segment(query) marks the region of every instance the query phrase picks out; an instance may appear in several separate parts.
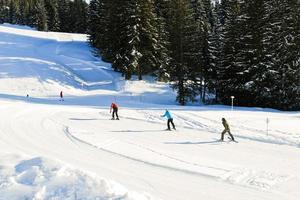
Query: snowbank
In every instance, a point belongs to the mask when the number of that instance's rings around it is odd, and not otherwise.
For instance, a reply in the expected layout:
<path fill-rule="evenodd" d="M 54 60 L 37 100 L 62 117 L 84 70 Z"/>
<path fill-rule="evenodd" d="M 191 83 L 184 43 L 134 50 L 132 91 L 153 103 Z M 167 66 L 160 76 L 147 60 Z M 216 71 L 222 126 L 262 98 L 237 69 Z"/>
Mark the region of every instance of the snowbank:
<path fill-rule="evenodd" d="M 59 163 L 40 157 L 19 161 L 20 157 L 19 156 L 5 155 L 1 155 L 0 166 L 0 199 L 19 200 L 29 199 L 36 200 L 46 200 L 50 199 L 61 200 L 73 200 L 78 199 L 85 200 L 108 199 L 131 200 L 147 200 L 151 199 L 149 196 L 131 192 L 122 186 L 112 181 L 101 179 L 95 176 L 89 175 L 76 169 L 64 166 Z"/>

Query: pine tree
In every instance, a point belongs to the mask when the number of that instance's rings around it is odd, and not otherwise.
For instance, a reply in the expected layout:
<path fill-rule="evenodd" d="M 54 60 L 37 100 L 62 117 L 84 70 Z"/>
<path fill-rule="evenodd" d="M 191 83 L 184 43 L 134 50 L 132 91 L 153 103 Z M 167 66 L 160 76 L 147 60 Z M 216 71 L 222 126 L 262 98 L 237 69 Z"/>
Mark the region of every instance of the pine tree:
<path fill-rule="evenodd" d="M 19 18 L 21 14 L 20 13 L 19 5 L 18 3 L 20 2 L 16 1 L 13 1 L 11 0 L 9 6 L 9 23 L 13 24 L 17 24 L 18 23 L 20 18 Z"/>
<path fill-rule="evenodd" d="M 222 50 L 221 55 L 222 59 L 218 71 L 218 96 L 223 103 L 230 104 L 230 96 L 235 96 L 239 104 L 246 104 L 248 100 L 244 100 L 250 96 L 245 90 L 245 83 L 249 82 L 248 70 L 248 66 L 243 63 L 238 62 L 238 54 L 241 53 L 240 49 L 243 48 L 243 44 L 242 40 L 245 36 L 244 28 L 246 25 L 242 11 L 245 5 L 244 1 L 240 0 L 229 0 L 221 2 L 224 10 L 225 18 L 225 22 L 223 32 L 223 39 L 224 45 L 222 46 Z"/>
<path fill-rule="evenodd" d="M 215 102 L 218 102 L 218 93 L 216 89 L 218 86 L 218 69 L 220 68 L 221 60 L 222 60 L 221 51 L 224 44 L 222 39 L 223 37 L 222 11 L 222 7 L 221 7 L 220 3 L 216 2 L 213 8 L 212 13 L 212 28 L 211 32 L 209 36 L 209 65 L 206 69 L 206 73 L 205 74 L 207 87 L 209 92 L 214 94 L 215 96 Z"/>
<path fill-rule="evenodd" d="M 18 4 L 17 2 L 19 9 L 19 14 L 17 24 L 24 25 L 26 24 L 26 1 L 18 1 Z"/>
<path fill-rule="evenodd" d="M 45 6 L 47 13 L 47 22 L 49 30 L 54 31 L 59 31 L 60 27 L 59 26 L 59 22 L 58 5 L 58 1 L 56 0 L 45 0 Z"/>
<path fill-rule="evenodd" d="M 263 28 L 265 25 L 265 9 L 264 4 L 262 0 L 255 0 L 251 1 L 240 2 L 241 15 L 239 17 L 239 26 L 243 28 L 240 30 L 241 34 L 238 43 L 238 53 L 237 51 L 235 62 L 240 69 L 239 74 L 238 81 L 240 85 L 239 91 L 245 95 L 238 95 L 237 97 L 242 105 L 252 106 L 254 104 L 256 96 L 260 96 L 260 92 L 256 88 L 255 80 L 257 80 L 257 75 L 260 75 L 259 71 L 263 69 L 264 49 L 263 43 L 264 41 L 264 33 Z"/>
<path fill-rule="evenodd" d="M 88 16 L 89 16 L 88 21 L 88 27 L 89 41 L 93 47 L 97 48 L 97 44 L 99 43 L 97 33 L 98 27 L 98 23 L 100 20 L 100 15 L 99 11 L 101 6 L 101 0 L 91 0 L 89 5 L 89 9 Z"/>
<path fill-rule="evenodd" d="M 299 72 L 299 56 L 300 52 L 299 39 L 300 30 L 299 27 L 299 1 L 295 0 L 287 1 L 289 0 L 268 0 L 266 2 L 267 14 L 266 18 L 268 23 L 266 24 L 265 31 L 265 42 L 264 40 L 265 51 L 264 70 L 258 78 L 257 86 L 261 91 L 261 95 L 257 97 L 256 102 L 264 106 L 278 108 L 286 110 L 299 109 L 300 105 L 299 100 L 300 93 L 299 92 L 300 81 Z"/>
<path fill-rule="evenodd" d="M 59 23 L 59 28 L 61 32 L 71 32 L 72 28 L 71 28 L 72 26 L 70 20 L 72 18 L 70 8 L 70 0 L 60 0 L 58 1 L 58 5 Z"/>
<path fill-rule="evenodd" d="M 139 63 L 139 59 L 140 59 L 142 55 L 138 48 L 141 40 L 139 30 L 139 23 L 140 17 L 139 19 L 138 13 L 140 8 L 138 4 L 138 0 L 129 0 L 121 4 L 125 7 L 121 7 L 117 15 L 119 17 L 121 30 L 120 31 L 120 42 L 119 40 L 120 48 L 116 52 L 114 63 L 121 72 L 125 75 L 125 79 L 129 80 L 135 72 L 138 72 Z"/>
<path fill-rule="evenodd" d="M 70 18 L 69 19 L 71 26 L 71 32 L 80 33 L 86 33 L 87 29 L 87 16 L 88 6 L 84 0 L 74 0 L 74 2 L 71 1 L 69 5 L 70 5 L 70 13 L 72 17 Z"/>
<path fill-rule="evenodd" d="M 42 31 L 46 31 L 48 30 L 47 19 L 46 11 L 45 6 L 44 0 L 34 0 L 33 3 L 33 24 L 34 22 L 33 26 L 37 28 L 38 30 Z"/>
<path fill-rule="evenodd" d="M 5 23 L 9 21 L 9 4 L 7 0 L 0 0 L 0 24 L 3 23 Z"/>
<path fill-rule="evenodd" d="M 151 73 L 156 71 L 166 64 L 165 55 L 166 50 L 158 33 L 158 21 L 154 8 L 154 2 L 151 0 L 135 1 L 137 0 L 119 1 L 95 1 L 97 0 L 91 2 L 90 7 L 89 31 L 91 35 L 90 39 L 93 46 L 98 48 L 104 59 L 113 63 L 113 68 L 117 71 L 122 72 L 126 79 L 130 79 L 132 75 L 137 74 L 139 79 L 141 80 L 144 74 Z"/>
<path fill-rule="evenodd" d="M 166 61 L 162 54 L 158 53 L 158 51 L 165 51 L 162 43 L 163 41 L 159 37 L 157 16 L 155 15 L 154 2 L 153 0 L 139 0 L 138 3 L 138 8 L 137 13 L 139 17 L 137 26 L 140 39 L 138 46 L 139 51 L 142 56 L 139 61 L 138 70 L 138 76 L 140 81 L 143 75 L 158 70 L 160 67 L 160 65 L 164 65 Z"/>
<path fill-rule="evenodd" d="M 194 76 L 194 90 L 198 91 L 201 101 L 205 102 L 206 91 L 209 80 L 208 81 L 209 76 L 208 76 L 210 65 L 211 60 L 210 59 L 210 54 L 209 50 L 210 46 L 210 38 L 212 31 L 213 20 L 212 15 L 211 0 L 191 0 L 192 4 L 195 14 L 195 18 L 197 25 L 197 31 L 199 35 L 198 42 L 193 44 L 197 47 L 201 47 L 199 49 L 199 56 L 197 61 L 195 65 L 196 66 L 193 71 L 194 73 L 193 78 Z"/>
<path fill-rule="evenodd" d="M 122 56 L 127 52 L 126 49 L 126 45 L 132 45 L 135 41 L 131 41 L 127 39 L 127 31 L 132 29 L 133 25 L 129 23 L 135 23 L 135 16 L 129 21 L 127 19 L 131 17 L 131 13 L 136 9 L 134 2 L 128 1 L 123 2 L 122 0 L 117 0 L 113 1 L 108 1 L 105 3 L 108 14 L 104 21 L 104 24 L 107 19 L 107 24 L 104 31 L 105 31 L 103 36 L 104 40 L 102 43 L 103 47 L 102 51 L 105 59 L 111 62 L 113 67 L 115 71 L 121 72 L 124 77 L 127 72 L 126 76 L 129 80 L 133 72 L 131 73 L 133 66 L 126 66 L 124 59 L 126 59 L 126 56 Z M 131 32 L 130 34 L 134 35 L 137 32 Z"/>
<path fill-rule="evenodd" d="M 36 14 L 35 1 L 31 1 L 25 6 L 27 7 L 26 12 L 26 25 L 33 27 L 36 27 Z"/>
<path fill-rule="evenodd" d="M 88 31 L 90 35 L 90 41 L 93 47 L 95 47 L 95 53 L 100 56 L 101 56 L 103 60 L 110 62 L 112 62 L 112 58 L 114 57 L 110 50 L 110 45 L 116 42 L 109 39 L 114 39 L 110 36 L 115 36 L 115 38 L 113 38 L 118 40 L 117 36 L 118 35 L 113 33 L 112 25 L 110 22 L 111 16 L 112 14 L 109 0 L 94 0 L 90 2 L 89 15 L 89 21 L 88 25 L 89 25 Z"/>
<path fill-rule="evenodd" d="M 170 64 L 169 66 L 170 61 L 169 40 L 169 34 L 167 30 L 166 20 L 167 14 L 167 1 L 165 0 L 155 0 L 154 2 L 154 6 L 155 10 L 157 27 L 158 35 L 158 48 L 156 52 L 156 57 L 158 58 L 156 75 L 158 78 L 158 80 L 167 81 L 169 81 L 171 77 L 170 76 Z"/>
<path fill-rule="evenodd" d="M 122 14 L 122 7 L 123 9 L 122 1 L 118 0 L 114 1 L 106 0 L 94 0 L 96 1 L 91 1 L 90 5 L 89 18 L 89 26 L 88 30 L 90 34 L 90 39 L 92 46 L 96 48 L 96 53 L 105 61 L 113 63 L 113 68 L 117 71 L 121 71 L 121 66 L 118 65 L 116 61 L 116 55 L 118 50 L 122 47 L 121 44 L 120 34 L 122 29 L 121 24 L 122 19 L 123 21 Z"/>
<path fill-rule="evenodd" d="M 170 64 L 172 68 L 172 80 L 175 82 L 174 87 L 177 91 L 177 100 L 181 105 L 185 105 L 189 100 L 194 101 L 195 97 L 195 92 L 193 88 L 193 83 L 192 81 L 194 78 L 192 73 L 198 64 L 197 62 L 199 58 L 200 53 L 199 49 L 201 46 L 197 45 L 200 40 L 199 27 L 195 19 L 195 13 L 192 9 L 190 2 L 186 0 L 177 0 L 169 3 L 169 11 L 167 19 L 168 30 L 170 34 L 170 42 L 171 60 Z"/>

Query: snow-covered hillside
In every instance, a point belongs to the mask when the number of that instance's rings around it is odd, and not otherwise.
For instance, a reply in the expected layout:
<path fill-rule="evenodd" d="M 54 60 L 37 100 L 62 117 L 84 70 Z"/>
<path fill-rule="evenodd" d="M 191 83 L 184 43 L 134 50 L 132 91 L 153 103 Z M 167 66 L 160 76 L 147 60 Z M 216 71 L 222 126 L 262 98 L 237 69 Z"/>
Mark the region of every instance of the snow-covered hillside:
<path fill-rule="evenodd" d="M 199 200 L 224 200 L 295 200 L 300 198 L 299 186 L 300 182 L 300 147 L 299 112 L 281 112 L 273 110 L 254 108 L 237 108 L 233 111 L 224 106 L 198 106 L 181 107 L 174 104 L 175 94 L 167 84 L 155 82 L 150 76 L 146 81 L 124 81 L 120 75 L 112 70 L 109 64 L 103 62 L 93 56 L 87 43 L 86 35 L 71 34 L 33 31 L 29 28 L 5 24 L 0 26 L 0 200 L 51 199 L 67 200 L 84 199 L 130 199 Z M 222 130 L 221 117 L 227 118 L 238 143 L 229 142 L 226 136 L 226 142 L 218 141 Z M 165 132 L 166 122 L 161 116 L 167 107 L 173 115 L 177 131 Z M 109 106 L 113 100 L 119 104 L 120 121 L 110 120 Z M 65 102 L 60 102 L 58 96 L 61 89 L 65 95 Z M 267 117 L 270 123 L 267 131 Z"/>

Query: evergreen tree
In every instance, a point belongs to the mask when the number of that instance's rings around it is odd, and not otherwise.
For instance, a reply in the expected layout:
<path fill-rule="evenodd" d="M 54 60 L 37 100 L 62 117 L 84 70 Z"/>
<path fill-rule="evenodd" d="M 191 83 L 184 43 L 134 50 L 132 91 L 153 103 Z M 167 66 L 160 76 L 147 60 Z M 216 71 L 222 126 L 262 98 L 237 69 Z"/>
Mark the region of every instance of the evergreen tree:
<path fill-rule="evenodd" d="M 210 59 L 210 37 L 212 33 L 213 18 L 212 17 L 211 0 L 192 0 L 192 5 L 194 9 L 195 14 L 195 18 L 197 25 L 198 30 L 197 31 L 199 35 L 198 43 L 194 43 L 194 45 L 199 47 L 199 56 L 197 62 L 193 71 L 194 73 L 193 77 L 194 85 L 194 90 L 198 91 L 201 101 L 205 102 L 206 91 L 207 89 L 207 85 L 209 81 L 208 76 L 210 65 L 211 60 Z"/>
<path fill-rule="evenodd" d="M 112 62 L 113 53 L 112 55 L 111 51 L 111 46 L 110 45 L 115 43 L 115 41 L 110 40 L 113 39 L 118 40 L 117 35 L 118 34 L 113 32 L 113 26 L 110 21 L 113 17 L 113 12 L 111 11 L 112 7 L 109 6 L 111 5 L 109 1 L 110 0 L 94 0 L 90 2 L 89 17 L 89 29 L 88 29 L 90 36 L 90 40 L 92 44 L 92 46 L 96 48 L 96 53 L 100 56 L 105 60 L 109 62 Z"/>
<path fill-rule="evenodd" d="M 157 15 L 156 17 L 154 6 L 154 0 L 139 0 L 138 3 L 138 8 L 137 13 L 139 18 L 137 22 L 137 30 L 140 38 L 139 39 L 138 50 L 142 56 L 139 61 L 138 68 L 138 76 L 140 81 L 142 79 L 142 75 L 147 74 L 151 72 L 156 71 L 162 67 L 159 65 L 164 65 L 166 61 L 163 54 L 157 53 L 160 51 L 165 52 L 164 46 L 162 43 L 162 38 L 159 37 Z"/>
<path fill-rule="evenodd" d="M 33 3 L 33 11 L 32 9 L 33 15 L 33 26 L 37 28 L 38 30 L 43 31 L 47 31 L 48 29 L 47 22 L 47 18 L 45 6 L 44 0 L 34 0 Z"/>
<path fill-rule="evenodd" d="M 16 4 L 18 4 L 19 10 L 19 14 L 17 24 L 26 25 L 26 1 L 20 1 Z"/>
<path fill-rule="evenodd" d="M 88 28 L 89 40 L 92 46 L 96 48 L 99 48 L 99 46 L 97 46 L 99 42 L 97 34 L 98 34 L 97 30 L 99 29 L 99 21 L 101 20 L 100 15 L 103 13 L 101 12 L 99 13 L 101 5 L 101 0 L 91 0 L 90 4 L 89 5 L 89 10 L 88 17 L 89 15 L 88 24 Z"/>
<path fill-rule="evenodd" d="M 206 69 L 205 78 L 206 76 L 206 82 L 208 89 L 209 92 L 215 94 L 215 102 L 218 102 L 218 93 L 216 89 L 217 89 L 218 85 L 218 70 L 220 66 L 222 60 L 221 51 L 224 44 L 223 43 L 223 29 L 222 18 L 223 20 L 222 9 L 220 3 L 216 2 L 215 6 L 213 7 L 212 14 L 212 28 L 211 32 L 209 36 L 209 65 Z"/>
<path fill-rule="evenodd" d="M 248 72 L 247 70 L 249 66 L 245 66 L 244 64 L 237 61 L 238 55 L 241 51 L 240 50 L 243 46 L 241 39 L 245 37 L 245 33 L 243 30 L 246 25 L 241 11 L 244 5 L 244 2 L 240 0 L 229 0 L 225 1 L 222 1 L 224 7 L 225 15 L 225 23 L 223 31 L 223 41 L 224 43 L 221 55 L 222 59 L 218 71 L 218 93 L 220 100 L 224 103 L 230 103 L 230 96 L 235 96 L 240 104 L 246 103 L 245 98 L 249 98 L 249 94 L 245 90 L 245 83 L 249 82 Z"/>
<path fill-rule="evenodd" d="M 241 33 L 239 38 L 237 44 L 238 51 L 235 57 L 236 68 L 238 68 L 238 75 L 236 80 L 239 85 L 238 91 L 235 90 L 233 95 L 236 96 L 241 105 L 252 106 L 255 100 L 253 97 L 260 96 L 260 92 L 256 88 L 255 81 L 260 73 L 259 72 L 263 67 L 264 52 L 264 48 L 263 44 L 264 40 L 264 36 L 263 27 L 265 26 L 265 22 L 264 18 L 265 14 L 265 9 L 264 4 L 262 0 L 254 0 L 252 1 L 242 1 L 239 5 L 239 7 L 241 14 L 239 17 L 239 26 L 242 27 L 239 31 Z"/>
<path fill-rule="evenodd" d="M 170 76 L 170 64 L 169 66 L 170 61 L 169 40 L 169 34 L 167 30 L 167 24 L 166 26 L 167 16 L 167 9 L 168 5 L 166 0 L 155 0 L 154 2 L 154 6 L 156 17 L 157 28 L 158 34 L 158 48 L 156 52 L 156 57 L 158 58 L 156 75 L 160 81 L 161 80 L 169 81 L 171 77 Z"/>
<path fill-rule="evenodd" d="M 103 47 L 103 54 L 108 61 L 112 62 L 112 66 L 115 71 L 120 71 L 124 77 L 127 72 L 127 79 L 129 79 L 133 72 L 131 74 L 131 69 L 135 67 L 131 66 L 127 66 L 124 62 L 124 59 L 127 59 L 126 56 L 123 56 L 126 51 L 126 45 L 130 45 L 134 44 L 135 40 L 130 41 L 127 37 L 127 30 L 129 33 L 133 26 L 135 26 L 130 23 L 135 23 L 136 16 L 132 16 L 133 18 L 129 20 L 132 14 L 136 8 L 134 2 L 128 1 L 123 2 L 122 0 L 117 0 L 113 1 L 108 1 L 105 3 L 107 10 L 108 14 L 106 19 L 109 23 L 105 26 L 104 33 L 104 39 L 102 43 Z M 136 33 L 135 31 L 128 34 L 135 35 Z"/>
<path fill-rule="evenodd" d="M 60 31 L 63 32 L 71 32 L 71 24 L 70 19 L 72 18 L 70 8 L 70 0 L 60 0 L 58 1 L 58 5 L 59 23 Z"/>
<path fill-rule="evenodd" d="M 167 62 L 164 56 L 166 51 L 158 33 L 158 19 L 155 13 L 154 6 L 154 2 L 151 0 L 135 1 L 137 0 L 119 1 L 99 1 L 95 0 L 90 3 L 89 33 L 91 34 L 90 39 L 93 46 L 99 49 L 104 59 L 113 63 L 113 68 L 117 71 L 122 72 L 126 79 L 130 79 L 132 75 L 137 74 L 139 79 L 141 80 L 143 75 L 157 71 Z"/>
<path fill-rule="evenodd" d="M 9 6 L 9 23 L 14 24 L 18 23 L 19 22 L 19 18 L 21 14 L 20 15 L 19 2 L 17 1 L 13 1 L 11 0 Z"/>
<path fill-rule="evenodd" d="M 71 23 L 70 29 L 71 27 L 71 32 L 80 33 L 86 33 L 87 29 L 87 18 L 88 7 L 87 3 L 83 0 L 75 0 L 72 2 L 71 0 L 69 4 L 70 6 L 70 15 L 73 17 L 69 18 L 70 25 Z"/>
<path fill-rule="evenodd" d="M 60 30 L 59 23 L 58 4 L 58 1 L 56 0 L 45 0 L 45 6 L 47 13 L 47 22 L 49 30 L 54 31 L 58 31 Z"/>
<path fill-rule="evenodd" d="M 33 27 L 36 27 L 36 10 L 35 5 L 33 0 L 31 1 L 29 1 L 27 5 L 26 18 L 26 25 Z"/>
<path fill-rule="evenodd" d="M 300 83 L 299 70 L 299 57 L 300 53 L 299 38 L 300 31 L 299 20 L 300 13 L 299 10 L 299 1 L 295 0 L 281 0 L 283 1 L 275 0 L 266 1 L 267 14 L 266 18 L 267 22 L 265 29 L 265 38 L 264 42 L 265 50 L 265 54 L 264 67 L 257 81 L 257 88 L 261 91 L 261 95 L 257 97 L 256 102 L 264 106 L 278 108 L 286 110 L 299 109 L 300 105 L 299 100 L 300 95 L 299 90 Z"/>
<path fill-rule="evenodd" d="M 9 5 L 7 0 L 0 0 L 0 24 L 3 23 L 8 22 L 9 20 Z"/>
<path fill-rule="evenodd" d="M 137 0 L 129 0 L 121 4 L 125 7 L 120 7 L 120 11 L 116 14 L 121 22 L 120 27 L 121 28 L 120 33 L 120 39 L 119 43 L 121 47 L 117 49 L 114 61 L 114 66 L 122 72 L 127 80 L 131 78 L 134 73 L 138 71 L 139 64 L 139 60 L 142 55 L 138 50 L 140 39 L 141 41 L 139 30 L 139 18 L 138 13 L 140 8 L 138 5 Z"/>
<path fill-rule="evenodd" d="M 195 92 L 193 88 L 192 80 L 194 79 L 193 74 L 195 68 L 198 64 L 197 62 L 199 58 L 200 54 L 200 50 L 201 46 L 196 44 L 201 40 L 199 32 L 199 27 L 195 19 L 195 12 L 192 10 L 190 2 L 186 0 L 176 0 L 169 3 L 169 11 L 167 19 L 168 30 L 170 34 L 170 52 L 171 60 L 170 64 L 172 68 L 172 79 L 175 83 L 174 88 L 178 91 L 177 100 L 181 105 L 185 105 L 189 100 L 194 101 L 195 97 Z"/>

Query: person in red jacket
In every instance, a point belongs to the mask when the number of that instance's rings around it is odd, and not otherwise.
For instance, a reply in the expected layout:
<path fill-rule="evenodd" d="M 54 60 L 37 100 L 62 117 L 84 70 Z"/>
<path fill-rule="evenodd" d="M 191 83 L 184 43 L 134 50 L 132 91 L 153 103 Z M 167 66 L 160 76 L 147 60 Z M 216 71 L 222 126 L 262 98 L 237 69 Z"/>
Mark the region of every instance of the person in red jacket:
<path fill-rule="evenodd" d="M 113 121 L 115 119 L 115 115 L 116 115 L 116 119 L 119 120 L 118 113 L 118 105 L 116 103 L 112 103 L 110 109 L 110 114 L 113 109 L 112 118 Z"/>

